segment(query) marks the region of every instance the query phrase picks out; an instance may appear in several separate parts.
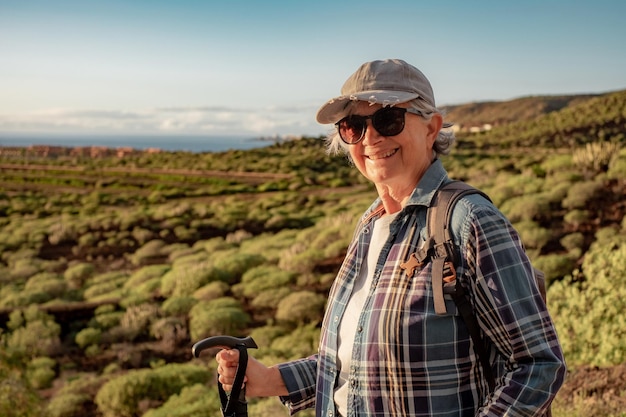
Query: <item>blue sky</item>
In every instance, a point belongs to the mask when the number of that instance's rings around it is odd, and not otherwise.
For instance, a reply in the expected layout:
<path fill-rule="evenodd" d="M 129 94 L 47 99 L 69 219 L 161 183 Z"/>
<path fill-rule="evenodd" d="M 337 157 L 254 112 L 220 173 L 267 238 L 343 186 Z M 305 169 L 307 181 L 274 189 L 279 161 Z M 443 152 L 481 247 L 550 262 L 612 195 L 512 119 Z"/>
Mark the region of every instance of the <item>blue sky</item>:
<path fill-rule="evenodd" d="M 275 135 L 319 135 L 330 129 L 315 122 L 315 111 L 328 99 L 337 95 L 343 82 L 362 62 L 383 58 L 402 58 L 420 68 L 430 78 L 439 105 L 515 98 L 530 95 L 597 93 L 626 89 L 625 1 L 458 1 L 384 0 L 245 1 L 139 0 L 65 1 L 0 0 L 0 133 L 78 134 Z"/>

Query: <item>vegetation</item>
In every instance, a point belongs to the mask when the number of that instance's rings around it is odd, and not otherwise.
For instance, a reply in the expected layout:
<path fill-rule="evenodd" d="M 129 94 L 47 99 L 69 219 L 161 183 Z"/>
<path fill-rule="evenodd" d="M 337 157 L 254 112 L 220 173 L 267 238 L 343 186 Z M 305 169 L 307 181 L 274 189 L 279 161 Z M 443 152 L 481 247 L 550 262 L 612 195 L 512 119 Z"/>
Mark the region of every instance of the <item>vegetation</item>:
<path fill-rule="evenodd" d="M 268 364 L 307 356 L 315 351 L 326 297 L 359 216 L 375 197 L 373 189 L 343 157 L 326 155 L 321 138 L 306 138 L 253 150 L 206 153 L 166 152 L 91 159 L 77 156 L 39 157 L 23 148 L 0 156 L 0 416 L 85 416 L 191 416 L 220 415 L 212 353 L 193 359 L 190 348 L 195 341 L 215 334 L 252 335 L 260 347 L 253 355 Z M 443 161 L 452 177 L 463 179 L 487 192 L 518 229 L 535 265 L 547 273 L 548 300 L 570 367 L 570 377 L 554 405 L 554 416 L 624 416 L 626 325 L 623 317 L 626 282 L 626 95 L 625 91 L 599 95 L 563 97 L 532 97 L 504 103 L 477 103 L 449 109 L 449 118 L 465 126 L 490 122 L 494 129 L 477 133 L 461 132 L 458 147 Z M 251 400 L 250 416 L 288 415 L 277 399 Z"/>

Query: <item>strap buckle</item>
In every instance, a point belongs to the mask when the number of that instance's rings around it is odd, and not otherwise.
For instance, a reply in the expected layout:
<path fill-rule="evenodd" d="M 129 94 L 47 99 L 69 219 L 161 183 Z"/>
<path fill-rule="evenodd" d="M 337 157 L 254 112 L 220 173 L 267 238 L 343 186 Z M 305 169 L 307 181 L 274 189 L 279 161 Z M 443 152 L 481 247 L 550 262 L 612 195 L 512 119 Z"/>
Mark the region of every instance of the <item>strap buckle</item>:
<path fill-rule="evenodd" d="M 443 278 L 442 278 L 445 283 L 450 283 L 455 281 L 456 279 L 456 271 L 454 265 L 452 261 L 447 261 L 444 263 L 443 274 Z"/>

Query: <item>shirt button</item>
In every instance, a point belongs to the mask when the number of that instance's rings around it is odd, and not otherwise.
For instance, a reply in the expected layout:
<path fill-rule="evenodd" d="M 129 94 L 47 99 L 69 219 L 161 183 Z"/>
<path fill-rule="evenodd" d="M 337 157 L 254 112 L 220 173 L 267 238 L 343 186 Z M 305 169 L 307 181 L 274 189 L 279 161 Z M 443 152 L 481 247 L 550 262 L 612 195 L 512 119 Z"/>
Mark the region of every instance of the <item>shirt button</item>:
<path fill-rule="evenodd" d="M 330 411 L 329 409 L 328 413 L 328 417 L 333 417 L 333 411 Z"/>
<path fill-rule="evenodd" d="M 335 316 L 334 318 L 334 322 L 337 323 L 339 319 L 338 316 Z"/>
<path fill-rule="evenodd" d="M 357 331 L 359 333 L 361 333 L 363 331 L 363 327 L 362 326 L 358 326 Z"/>

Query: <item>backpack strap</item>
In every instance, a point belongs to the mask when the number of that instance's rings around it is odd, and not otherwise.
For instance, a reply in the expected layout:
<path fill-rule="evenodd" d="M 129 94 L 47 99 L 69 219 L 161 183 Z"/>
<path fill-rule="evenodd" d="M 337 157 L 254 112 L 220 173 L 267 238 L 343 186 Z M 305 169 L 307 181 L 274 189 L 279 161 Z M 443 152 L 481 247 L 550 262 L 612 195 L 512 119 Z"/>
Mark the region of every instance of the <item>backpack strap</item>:
<path fill-rule="evenodd" d="M 471 304 L 461 284 L 456 278 L 456 266 L 459 261 L 459 253 L 452 238 L 450 219 L 456 202 L 465 195 L 476 193 L 481 194 L 490 201 L 489 197 L 477 189 L 461 181 L 452 181 L 440 187 L 427 214 L 428 235 L 429 239 L 427 243 L 431 250 L 433 296 L 436 314 L 446 314 L 447 310 L 445 304 L 444 293 L 450 294 L 455 303 L 472 339 L 475 353 L 480 361 L 484 376 L 491 391 L 495 390 L 495 381 L 489 360 L 488 352 L 480 333 L 480 329 Z"/>
<path fill-rule="evenodd" d="M 447 314 L 444 298 L 444 291 L 451 294 L 455 291 L 456 271 L 455 267 L 458 263 L 459 254 L 452 237 L 450 222 L 452 212 L 457 201 L 464 196 L 473 193 L 479 193 L 489 200 L 489 197 L 477 189 L 461 181 L 452 181 L 440 187 L 436 194 L 430 207 L 427 212 L 428 237 L 427 248 L 431 255 L 432 269 L 432 282 L 435 310 L 436 314 Z"/>

